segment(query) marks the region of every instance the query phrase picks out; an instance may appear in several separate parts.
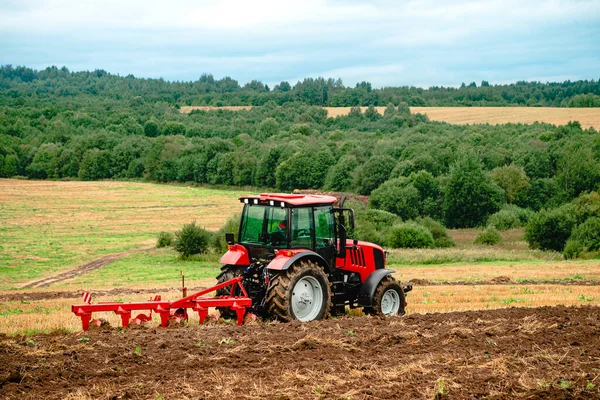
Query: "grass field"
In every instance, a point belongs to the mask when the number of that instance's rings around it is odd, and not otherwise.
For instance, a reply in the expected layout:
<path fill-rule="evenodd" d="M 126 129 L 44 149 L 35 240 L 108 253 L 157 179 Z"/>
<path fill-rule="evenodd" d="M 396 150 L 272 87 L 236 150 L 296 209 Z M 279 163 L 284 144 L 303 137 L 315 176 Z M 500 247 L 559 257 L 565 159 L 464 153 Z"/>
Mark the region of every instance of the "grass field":
<path fill-rule="evenodd" d="M 239 211 L 241 206 L 236 198 L 242 193 L 225 190 L 209 190 L 200 188 L 131 182 L 72 182 L 28 181 L 0 179 L 0 277 L 0 290 L 16 288 L 34 279 L 63 271 L 105 255 L 146 247 L 153 247 L 159 231 L 174 231 L 195 219 L 199 225 L 211 230 L 217 230 L 231 214 Z"/>
<path fill-rule="evenodd" d="M 426 114 L 430 120 L 445 122 L 453 124 L 498 124 L 515 123 L 530 124 L 536 122 L 543 122 L 558 125 L 564 125 L 571 121 L 579 121 L 583 129 L 593 127 L 600 130 L 600 108 L 562 108 L 540 107 L 411 107 L 411 112 Z M 184 106 L 179 111 L 183 113 L 188 113 L 195 109 L 208 111 L 221 108 L 235 111 L 252 108 L 248 106 L 213 107 L 201 106 Z M 330 118 L 349 114 L 351 107 L 325 107 Z M 383 114 L 386 107 L 376 107 L 379 113 Z M 368 107 L 362 107 L 363 113 Z"/>
<path fill-rule="evenodd" d="M 8 334 L 80 330 L 80 321 L 70 313 L 70 305 L 78 301 L 77 292 L 84 289 L 96 292 L 95 300 L 146 300 L 154 294 L 161 294 L 166 298 L 178 298 L 181 281 L 179 273 L 183 270 L 188 288 L 208 287 L 219 272 L 218 254 L 202 255 L 188 261 L 180 261 L 172 248 L 153 249 L 158 231 L 174 231 L 195 218 L 201 226 L 214 230 L 241 207 L 237 199 L 243 192 L 130 182 L 68 182 L 0 180 L 0 327 L 0 333 Z M 396 277 L 404 283 L 412 281 L 415 286 L 408 298 L 408 314 L 551 305 L 573 305 L 600 304 L 600 260 L 565 261 L 559 253 L 528 250 L 521 229 L 502 232 L 505 242 L 493 247 L 472 245 L 477 229 L 449 231 L 458 246 L 450 249 L 391 250 L 388 266 L 397 271 Z M 139 248 L 148 250 L 129 254 L 106 266 L 41 289 L 19 290 L 22 286 L 33 279 L 50 276 L 106 255 Z M 117 323 L 118 317 L 114 315 L 105 315 L 106 320 Z"/>

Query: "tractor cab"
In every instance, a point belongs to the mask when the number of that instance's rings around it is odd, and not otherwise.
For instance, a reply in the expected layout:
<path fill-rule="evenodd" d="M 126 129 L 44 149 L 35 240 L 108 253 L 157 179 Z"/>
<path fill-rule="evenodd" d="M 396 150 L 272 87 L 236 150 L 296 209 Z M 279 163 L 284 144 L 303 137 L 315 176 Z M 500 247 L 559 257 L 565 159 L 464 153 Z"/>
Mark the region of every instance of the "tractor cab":
<path fill-rule="evenodd" d="M 336 226 L 336 219 L 334 214 L 337 210 L 333 206 L 337 199 L 331 196 L 284 194 L 262 194 L 258 196 L 247 196 L 240 199 L 244 204 L 238 237 L 238 242 L 249 250 L 251 258 L 260 258 L 261 255 L 283 249 L 307 249 L 317 253 L 332 263 L 338 251 L 337 247 L 339 240 L 336 234 L 342 230 L 345 232 L 345 227 Z"/>

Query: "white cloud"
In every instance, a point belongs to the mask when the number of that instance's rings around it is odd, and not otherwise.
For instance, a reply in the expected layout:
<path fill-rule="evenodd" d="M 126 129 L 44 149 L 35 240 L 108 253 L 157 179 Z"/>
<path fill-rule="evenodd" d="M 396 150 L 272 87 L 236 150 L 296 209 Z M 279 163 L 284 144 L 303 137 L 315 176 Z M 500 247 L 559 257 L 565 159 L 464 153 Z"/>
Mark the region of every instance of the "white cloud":
<path fill-rule="evenodd" d="M 378 0 L 369 2 L 334 0 L 181 1 L 177 3 L 153 0 L 36 0 L 28 1 L 4 0 L 0 5 L 0 63 L 37 65 L 60 64 L 65 60 L 73 60 L 66 66 L 81 65 L 88 69 L 111 67 L 122 73 L 194 79 L 202 72 L 213 72 L 215 76 L 230 75 L 242 81 L 256 78 L 271 81 L 289 80 L 293 77 L 320 76 L 342 77 L 347 84 L 368 79 L 375 86 L 429 81 L 433 84 L 464 79 L 462 73 L 453 69 L 461 59 L 475 67 L 487 60 L 490 65 L 507 58 L 540 57 L 578 46 L 581 52 L 597 53 L 593 60 L 598 68 L 599 47 L 591 36 L 578 37 L 571 31 L 586 24 L 597 27 L 591 33 L 598 33 L 600 24 L 600 0 L 414 0 L 396 1 Z M 570 71 L 554 71 L 555 76 L 570 75 Z M 565 37 L 566 43 L 556 43 L 556 37 Z M 465 68 L 467 74 L 474 69 Z"/>

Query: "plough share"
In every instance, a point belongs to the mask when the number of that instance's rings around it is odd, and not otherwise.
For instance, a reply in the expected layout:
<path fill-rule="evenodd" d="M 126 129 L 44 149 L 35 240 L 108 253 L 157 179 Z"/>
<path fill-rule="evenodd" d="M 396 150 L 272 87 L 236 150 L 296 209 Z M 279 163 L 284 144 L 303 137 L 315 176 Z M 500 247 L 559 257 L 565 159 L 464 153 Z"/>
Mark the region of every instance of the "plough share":
<path fill-rule="evenodd" d="M 201 325 L 208 315 L 208 308 L 213 307 L 226 308 L 236 313 L 238 325 L 242 325 L 246 314 L 246 310 L 252 306 L 252 302 L 241 282 L 243 277 L 237 277 L 187 296 L 184 288 L 184 297 L 177 300 L 162 300 L 160 296 L 156 296 L 153 300 L 142 302 L 100 302 L 95 304 L 91 304 L 91 297 L 88 292 L 83 294 L 85 304 L 73 305 L 71 311 L 81 318 L 83 331 L 87 331 L 92 320 L 92 312 L 114 312 L 121 316 L 123 327 L 128 327 L 132 319 L 132 312 L 149 310 L 149 315 L 139 314 L 132 321 L 138 324 L 152 320 L 152 312 L 160 314 L 161 326 L 166 327 L 170 321 L 178 322 L 188 319 L 188 308 L 198 313 Z M 214 297 L 202 297 L 212 292 L 221 291 L 229 287 L 228 295 L 221 295 Z M 231 295 L 236 293 L 240 296 Z"/>

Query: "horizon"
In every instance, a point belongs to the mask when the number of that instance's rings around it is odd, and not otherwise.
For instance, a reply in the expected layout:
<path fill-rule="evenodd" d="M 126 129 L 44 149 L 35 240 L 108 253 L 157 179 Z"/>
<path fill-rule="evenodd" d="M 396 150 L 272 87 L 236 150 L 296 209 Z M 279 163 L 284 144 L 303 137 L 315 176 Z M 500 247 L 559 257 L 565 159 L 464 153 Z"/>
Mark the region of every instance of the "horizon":
<path fill-rule="evenodd" d="M 305 78 L 329 77 L 340 78 L 348 87 L 362 81 L 370 82 L 374 88 L 408 86 L 426 88 L 434 86 L 457 87 L 464 83 L 487 81 L 492 85 L 503 85 L 518 82 L 559 82 L 597 79 L 600 68 L 600 42 L 593 37 L 600 37 L 600 2 L 591 0 L 551 1 L 536 0 L 523 4 L 515 0 L 503 1 L 499 0 L 407 1 L 395 3 L 380 1 L 369 3 L 314 0 L 298 3 L 291 1 L 263 1 L 251 4 L 237 1 L 186 3 L 177 7 L 159 2 L 135 0 L 125 3 L 109 0 L 100 7 L 90 0 L 61 0 L 52 4 L 39 0 L 24 3 L 9 1 L 0 4 L 0 16 L 4 22 L 0 28 L 0 65 L 21 65 L 41 71 L 50 65 L 65 66 L 71 71 L 104 70 L 114 75 L 184 82 L 197 81 L 203 73 L 213 74 L 216 80 L 228 76 L 236 79 L 241 86 L 253 80 L 261 81 L 271 87 L 283 81 L 293 84 Z"/>
<path fill-rule="evenodd" d="M 252 79 L 247 82 L 242 82 L 232 76 L 219 76 L 209 72 L 202 73 L 198 78 L 191 80 L 171 80 L 160 77 L 149 77 L 137 76 L 133 74 L 124 74 L 116 73 L 102 69 L 72 70 L 67 66 L 49 65 L 40 69 L 33 68 L 26 65 L 22 65 L 0 64 L 0 68 L 9 67 L 14 69 L 19 68 L 29 68 L 36 72 L 40 72 L 49 68 L 55 68 L 61 70 L 66 67 L 70 74 L 85 73 L 91 73 L 95 71 L 103 71 L 112 76 L 123 78 L 133 77 L 135 79 L 162 80 L 168 83 L 193 83 L 199 81 L 203 75 L 212 76 L 215 81 L 228 78 L 237 82 L 241 89 L 245 86 L 243 85 L 252 81 L 257 81 L 266 84 L 266 83 L 257 79 Z M 488 83 L 490 87 L 497 86 L 515 85 L 521 83 L 530 84 L 535 83 L 545 85 L 581 81 L 588 82 L 600 82 L 600 78 L 597 79 L 592 78 L 588 79 L 584 79 L 557 81 L 528 81 L 520 80 L 504 83 L 491 82 L 484 79 L 482 80 Z M 384 86 L 380 87 L 372 86 L 373 90 L 378 90 L 386 88 L 412 87 L 421 89 L 428 90 L 434 87 L 458 89 L 463 85 L 470 86 L 473 82 L 478 87 L 482 87 L 482 82 L 469 81 L 471 82 L 461 82 L 461 84 L 452 86 L 438 85 L 433 85 L 426 87 L 411 85 L 389 86 Z M 286 81 L 292 87 L 306 79 L 324 79 L 326 82 L 329 78 L 336 80 L 340 77 L 306 77 L 294 82 Z M 349 83 L 341 80 L 345 88 L 353 88 L 361 82 L 355 82 Z M 275 87 L 268 84 L 270 92 Z M 273 84 L 277 85 L 284 82 L 284 81 Z M 368 80 L 364 82 L 370 83 Z"/>

